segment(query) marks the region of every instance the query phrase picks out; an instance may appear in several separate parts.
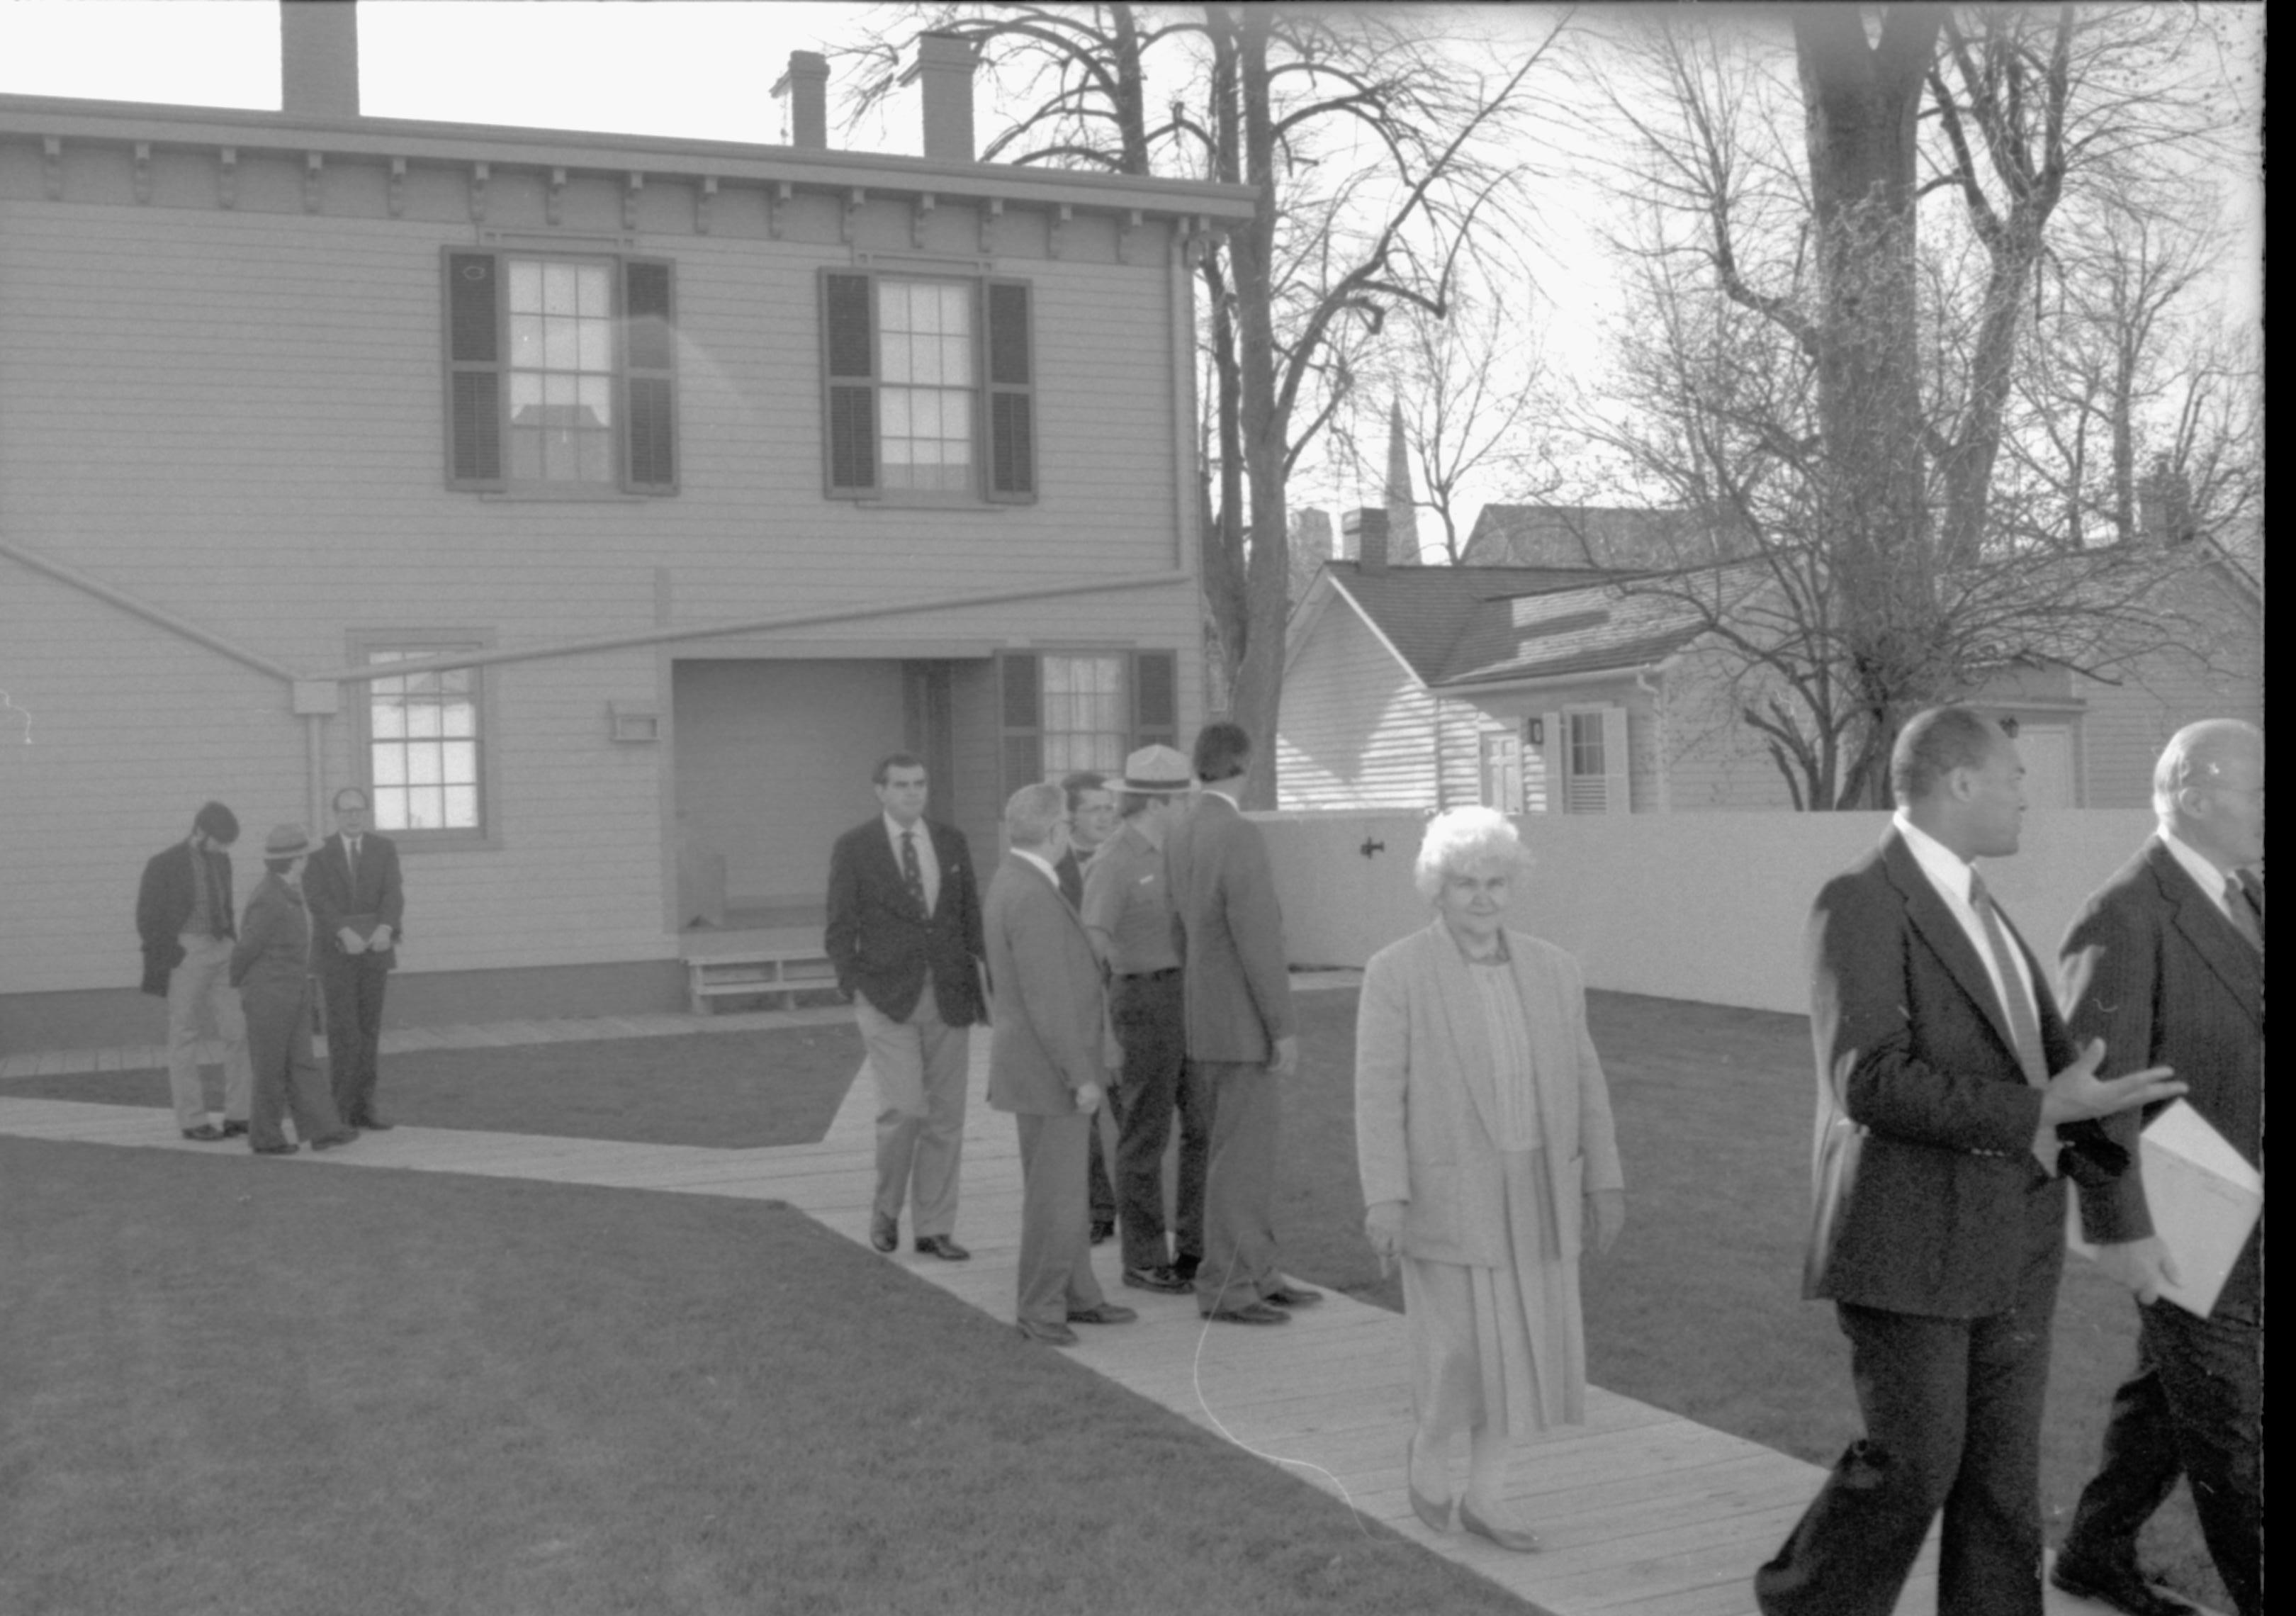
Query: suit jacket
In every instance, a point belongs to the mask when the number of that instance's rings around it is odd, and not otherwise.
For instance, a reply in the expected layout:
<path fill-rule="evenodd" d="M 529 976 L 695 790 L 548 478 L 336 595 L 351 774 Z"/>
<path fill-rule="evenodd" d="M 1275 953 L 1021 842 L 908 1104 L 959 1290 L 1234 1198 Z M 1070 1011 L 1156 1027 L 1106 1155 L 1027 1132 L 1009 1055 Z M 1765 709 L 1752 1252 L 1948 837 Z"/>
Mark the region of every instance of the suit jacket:
<path fill-rule="evenodd" d="M 403 931 L 404 900 L 398 852 L 393 841 L 370 831 L 363 835 L 356 876 L 350 867 L 344 838 L 339 833 L 330 835 L 307 862 L 302 883 L 317 939 L 317 953 L 322 959 L 334 963 L 372 961 L 386 971 L 394 967 Z M 343 952 L 339 934 L 347 916 L 372 915 L 392 929 L 393 947 L 381 952 L 349 956 Z"/>
<path fill-rule="evenodd" d="M 1502 1161 L 1496 1144 L 1496 1068 L 1480 994 L 1456 942 L 1439 920 L 1378 952 L 1367 964 L 1359 1002 L 1357 1041 L 1356 1115 L 1358 1161 L 1365 1203 L 1406 1200 L 1405 1249 L 1416 1258 L 1492 1267 L 1507 1261 Z M 1510 929 L 1505 935 L 1529 1037 L 1545 1160 L 1554 1200 L 1547 1217 L 1566 1260 L 1580 1255 L 1584 1193 L 1624 1187 L 1605 1080 L 1585 1024 L 1583 981 L 1576 960 L 1554 945 Z"/>
<path fill-rule="evenodd" d="M 1016 853 L 1007 853 L 992 880 L 987 901 L 985 928 L 993 1006 L 988 1099 L 993 1107 L 1006 1112 L 1049 1115 L 1073 1114 L 1076 1088 L 1086 1083 L 1106 1085 L 1106 1006 L 1098 962 L 1079 918 L 1050 878 Z"/>
<path fill-rule="evenodd" d="M 249 999 L 268 999 L 292 1006 L 307 994 L 312 962 L 312 923 L 305 902 L 282 876 L 267 873 L 249 900 L 231 960 L 229 980 Z"/>
<path fill-rule="evenodd" d="M 1263 834 L 1226 798 L 1208 792 L 1166 837 L 1166 890 L 1172 911 L 1174 940 L 1183 968 L 1186 1054 L 1195 1060 L 1262 1064 L 1272 1059 L 1274 1040 L 1292 1035 L 1294 1024 L 1281 912 Z"/>
<path fill-rule="evenodd" d="M 937 822 L 922 821 L 941 873 L 937 905 L 929 915 L 908 890 L 881 816 L 843 834 L 835 845 L 831 864 L 824 948 L 836 970 L 839 989 L 849 998 L 857 990 L 882 1013 L 895 1021 L 906 1020 L 914 1009 L 930 970 L 939 1015 L 950 1027 L 967 1026 L 981 1019 L 982 1005 L 978 962 L 985 956 L 980 902 L 968 845 L 960 832 Z"/>
<path fill-rule="evenodd" d="M 1894 828 L 1873 854 L 1825 885 L 1815 905 L 1808 934 L 1817 1092 L 1812 1228 L 1805 1272 L 1805 1295 L 1899 1312 L 1941 1317 L 1977 1317 L 2007 1310 L 2030 1265 L 2063 1250 L 2064 1189 L 2033 1157 L 2042 1094 L 2026 1080 L 1984 961 Z M 2084 1217 L 2100 1229 L 2116 1227 L 2110 1186 L 2129 1159 L 2092 1124 L 2060 1129 L 2059 1167 L 2082 1185 Z M 2033 980 L 2045 1062 L 2053 1073 L 2071 1063 L 2075 1051 L 2038 964 L 2003 917 Z"/>
<path fill-rule="evenodd" d="M 2107 1046 L 2101 1075 L 2113 1077 L 2153 1065 L 2169 1065 L 2189 1087 L 2185 1098 L 2250 1163 L 2260 1168 L 2265 1043 L 2263 959 L 2157 836 L 2091 898 L 2067 933 L 2061 951 L 2070 1023 L 2074 1038 L 2103 1038 Z M 2252 1321 L 2261 1317 L 2261 1221 L 2231 1269 L 2214 1315 Z M 2124 1239 L 2152 1232 L 2140 1175 L 2132 1171 L 2119 1182 L 2116 1203 Z M 2133 1153 L 2144 1119 L 2132 1111 L 2104 1120 L 2104 1131 Z"/>
<path fill-rule="evenodd" d="M 163 997 L 168 992 L 168 976 L 185 956 L 178 937 L 193 911 L 196 900 L 192 849 L 187 839 L 160 852 L 148 861 L 141 879 L 137 904 L 137 925 L 144 963 L 141 991 Z M 215 871 L 224 911 L 219 918 L 224 936 L 236 935 L 231 911 L 234 890 L 230 857 L 217 849 L 205 854 Z"/>

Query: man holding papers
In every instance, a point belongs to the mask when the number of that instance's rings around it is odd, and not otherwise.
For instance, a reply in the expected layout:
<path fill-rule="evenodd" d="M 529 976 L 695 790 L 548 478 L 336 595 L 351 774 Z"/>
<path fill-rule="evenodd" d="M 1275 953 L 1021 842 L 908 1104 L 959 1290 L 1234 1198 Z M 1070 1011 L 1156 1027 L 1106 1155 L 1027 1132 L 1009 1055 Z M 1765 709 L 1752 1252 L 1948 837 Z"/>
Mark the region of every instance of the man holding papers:
<path fill-rule="evenodd" d="M 2156 767 L 2153 800 L 2161 829 L 2089 902 L 2062 944 L 2065 996 L 2073 1037 L 2104 1040 L 2107 1075 L 2152 1065 L 2172 1067 L 2194 1111 L 2251 1167 L 2260 1166 L 2263 1062 L 2263 737 L 2252 726 L 2219 719 L 2189 726 L 2171 738 Z M 2157 1235 L 2099 1248 L 2098 1261 L 2138 1297 L 2142 1324 L 2136 1373 L 2116 1393 L 2100 1472 L 2085 1488 L 2054 1573 L 2059 1586 L 2141 1616 L 2168 1616 L 2189 1607 L 2151 1588 L 2136 1568 L 2136 1533 L 2183 1474 L 2190 1482 L 2210 1551 L 2241 1616 L 2260 1616 L 2260 1492 L 2261 1221 L 2238 1251 L 2204 1317 L 2169 1299 L 2172 1289 L 2186 1297 L 2205 1253 L 2169 1250 Z M 2124 1227 L 2152 1231 L 2157 1223 L 2140 1176 L 2123 1180 Z M 2105 1126 L 2135 1153 L 2140 1117 L 2125 1112 Z"/>

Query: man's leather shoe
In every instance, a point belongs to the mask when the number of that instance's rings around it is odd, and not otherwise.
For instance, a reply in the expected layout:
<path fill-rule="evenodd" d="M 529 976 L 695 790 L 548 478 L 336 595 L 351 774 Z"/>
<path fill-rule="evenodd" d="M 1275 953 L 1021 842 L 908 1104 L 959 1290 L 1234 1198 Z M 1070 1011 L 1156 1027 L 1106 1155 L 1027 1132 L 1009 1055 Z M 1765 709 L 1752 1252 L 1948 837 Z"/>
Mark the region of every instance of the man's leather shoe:
<path fill-rule="evenodd" d="M 2051 1570 L 2051 1579 L 2058 1588 L 2070 1595 L 2103 1604 L 2131 1616 L 2194 1616 L 2194 1607 L 2184 1601 L 2159 1591 L 2145 1581 L 2136 1569 L 2060 1554 Z"/>
<path fill-rule="evenodd" d="M 1183 1254 L 1175 1259 L 1171 1266 L 1171 1271 L 1178 1279 L 1192 1284 L 1196 1276 L 1200 1263 L 1200 1258 Z"/>
<path fill-rule="evenodd" d="M 1144 1269 L 1127 1267 L 1122 1272 L 1122 1282 L 1126 1286 L 1168 1294 L 1181 1294 L 1190 1292 L 1193 1288 L 1191 1281 L 1182 1278 L 1169 1266 Z"/>
<path fill-rule="evenodd" d="M 1116 1225 L 1112 1219 L 1096 1218 L 1091 1222 L 1089 1233 L 1089 1244 L 1095 1246 L 1106 1243 L 1116 1234 Z"/>
<path fill-rule="evenodd" d="M 1276 1289 L 1263 1294 L 1261 1300 L 1274 1306 L 1288 1308 L 1300 1308 L 1319 1303 L 1324 1298 L 1324 1292 L 1309 1288 L 1292 1285 L 1279 1285 Z"/>
<path fill-rule="evenodd" d="M 1290 1315 L 1281 1309 L 1255 1300 L 1234 1307 L 1214 1309 L 1202 1316 L 1209 1320 L 1249 1325 L 1282 1325 L 1290 1323 Z"/>
<path fill-rule="evenodd" d="M 1016 1324 L 1016 1331 L 1024 1340 L 1047 1345 L 1064 1347 L 1077 1344 L 1078 1338 L 1074 1331 L 1064 1324 L 1050 1325 L 1022 1321 Z"/>
<path fill-rule="evenodd" d="M 188 1141 L 207 1143 L 219 1141 L 228 1137 L 223 1129 L 210 1123 L 201 1123 L 196 1127 L 182 1130 L 182 1137 Z"/>
<path fill-rule="evenodd" d="M 890 1254 L 897 1251 L 898 1245 L 898 1219 L 873 1214 L 869 1240 L 873 1248 L 880 1253 Z"/>
<path fill-rule="evenodd" d="M 357 1128 L 347 1128 L 340 1132 L 323 1136 L 311 1142 L 311 1148 L 316 1152 L 324 1152 L 347 1145 L 357 1141 L 359 1136 Z"/>
<path fill-rule="evenodd" d="M 248 1121 L 242 1120 L 226 1120 L 221 1126 L 220 1132 L 225 1138 L 246 1136 L 250 1131 Z"/>
<path fill-rule="evenodd" d="M 1071 1308 L 1067 1313 L 1067 1321 L 1071 1324 L 1103 1325 L 1128 1324 L 1136 1321 L 1138 1315 L 1135 1309 L 1108 1301 L 1103 1301 L 1088 1308 Z"/>
<path fill-rule="evenodd" d="M 926 1235 L 918 1237 L 914 1243 L 914 1251 L 919 1253 L 930 1255 L 943 1260 L 955 1262 L 969 1260 L 971 1253 L 947 1235 Z"/>
<path fill-rule="evenodd" d="M 371 1112 L 361 1116 L 348 1120 L 349 1125 L 364 1131 L 387 1131 L 396 1125 Z"/>
<path fill-rule="evenodd" d="M 254 1153 L 272 1155 L 283 1155 L 296 1153 L 299 1148 L 298 1144 L 292 1142 L 283 1141 L 274 1144 L 258 1144 L 251 1147 Z"/>

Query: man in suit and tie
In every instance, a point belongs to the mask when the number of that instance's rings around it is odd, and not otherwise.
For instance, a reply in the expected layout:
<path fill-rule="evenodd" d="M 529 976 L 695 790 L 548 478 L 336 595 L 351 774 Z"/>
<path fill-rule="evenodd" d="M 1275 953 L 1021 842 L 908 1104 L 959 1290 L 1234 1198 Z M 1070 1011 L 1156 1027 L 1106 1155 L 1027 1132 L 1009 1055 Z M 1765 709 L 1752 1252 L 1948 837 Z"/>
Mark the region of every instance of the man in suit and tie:
<path fill-rule="evenodd" d="M 375 1107 L 384 996 L 402 930 L 404 902 L 398 851 L 391 840 L 372 831 L 370 795 L 361 787 L 347 786 L 334 793 L 332 805 L 337 828 L 307 865 L 303 885 L 313 923 L 316 964 L 321 984 L 332 1090 L 340 1119 L 348 1126 L 374 1131 L 392 1127 Z"/>
<path fill-rule="evenodd" d="M 1810 919 L 1813 1036 L 1818 1077 L 1814 1210 L 1804 1293 L 1833 1300 L 1849 1347 L 1865 1437 L 1849 1447 L 1776 1556 L 1756 1574 L 1755 1593 L 1765 1616 L 1889 1616 L 1933 1519 L 1944 1513 L 1938 1602 L 1940 1612 L 2039 1616 L 2043 1607 L 2039 1440 L 2051 1325 L 2064 1246 L 2065 1174 L 2080 1185 L 2084 1222 L 2094 1239 L 2123 1239 L 2113 1186 L 2130 1161 L 2091 1120 L 2182 1092 L 2160 1068 L 2101 1081 L 2102 1042 L 2075 1052 L 2040 966 L 1993 903 L 1972 860 L 2015 853 L 2025 805 L 2017 750 L 1996 723 L 1971 709 L 1946 706 L 1915 715 L 1899 734 L 1890 761 L 1897 814 L 1879 849 L 1822 890 Z"/>
<path fill-rule="evenodd" d="M 1297 1069 L 1297 1048 L 1282 918 L 1263 833 L 1242 816 L 1238 801 L 1250 752 L 1250 736 L 1236 724 L 1208 724 L 1196 739 L 1192 763 L 1201 788 L 1196 804 L 1165 839 L 1166 889 L 1182 973 L 1186 1058 L 1200 1064 L 1213 1098 L 1213 1120 L 1205 1200 L 1205 1251 L 1194 1280 L 1199 1309 L 1209 1319 L 1257 1325 L 1288 1324 L 1287 1309 L 1321 1300 L 1321 1292 L 1286 1283 L 1278 1267 L 1273 1214 L 1279 1113 L 1278 1079 Z"/>
<path fill-rule="evenodd" d="M 993 997 L 989 1103 L 1016 1116 L 1023 1177 L 1023 1206 L 1018 1269 L 1017 1330 L 1025 1339 L 1061 1346 L 1075 1344 L 1074 1325 L 1131 1323 L 1135 1311 L 1105 1300 L 1093 1271 L 1085 1222 L 1086 1142 L 1106 1091 L 1107 1011 L 1100 966 L 1080 919 L 1058 889 L 1057 860 L 1066 849 L 1068 816 L 1062 786 L 1035 783 L 1018 790 L 1007 802 L 1004 819 L 1010 849 L 992 881 L 986 905 L 985 936 Z"/>
<path fill-rule="evenodd" d="M 242 1005 L 227 980 L 235 929 L 232 866 L 227 850 L 240 833 L 236 816 L 226 804 L 210 800 L 198 810 L 189 836 L 150 858 L 143 873 L 137 901 L 137 923 L 144 963 L 141 991 L 166 999 L 168 1009 L 168 1063 L 176 1120 L 184 1139 L 211 1143 L 248 1134 L 253 1079 Z M 217 1127 L 208 1110 L 198 1057 L 200 1018 L 205 1009 L 224 1047 L 225 1122 Z"/>
<path fill-rule="evenodd" d="M 1067 849 L 1054 865 L 1061 892 L 1073 911 L 1082 912 L 1086 870 L 1117 827 L 1116 800 L 1106 776 L 1097 771 L 1079 770 L 1064 775 L 1060 782 L 1068 808 Z M 1089 1131 L 1087 1180 L 1091 1243 L 1098 1246 L 1115 1234 L 1118 1204 L 1099 1121 Z"/>
<path fill-rule="evenodd" d="M 2105 1041 L 2108 1072 L 2145 1064 L 2171 1067 L 2187 1086 L 2187 1101 L 2249 1163 L 2260 1169 L 2264 1060 L 2263 736 L 2252 725 L 2219 719 L 2189 726 L 2172 737 L 2157 765 L 2152 795 L 2160 830 L 2090 900 L 2064 939 L 2062 961 L 2072 1033 Z M 2136 1534 L 2183 1474 L 2189 1481 L 2209 1549 L 2240 1616 L 2261 1616 L 2260 1467 L 2262 1300 L 2261 1222 L 2236 1258 L 2208 1317 L 2198 1317 L 2161 1295 L 2179 1276 L 2153 1230 L 2140 1177 L 2123 1181 L 2125 1243 L 2098 1248 L 2099 1263 L 2133 1292 L 2141 1307 L 2136 1372 L 2117 1392 L 2103 1446 L 2103 1466 L 2083 1492 L 2052 1576 L 2060 1587 L 2138 1616 L 2174 1616 L 2190 1607 L 2152 1588 L 2137 1569 Z M 2138 1145 L 2139 1113 L 2120 1112 L 2106 1128 L 2131 1153 Z"/>
<path fill-rule="evenodd" d="M 971 1254 L 953 1239 L 969 1059 L 969 1027 L 982 1018 L 982 923 L 970 850 L 961 832 L 922 817 L 930 790 L 926 766 L 913 755 L 895 752 L 880 762 L 873 775 L 882 814 L 841 836 L 832 853 L 824 945 L 842 993 L 852 1000 L 878 1092 L 876 1185 L 871 1226 L 871 1244 L 888 1255 L 898 1248 L 898 1218 L 906 1200 L 913 1210 L 915 1251 L 948 1261 L 964 1261 Z"/>

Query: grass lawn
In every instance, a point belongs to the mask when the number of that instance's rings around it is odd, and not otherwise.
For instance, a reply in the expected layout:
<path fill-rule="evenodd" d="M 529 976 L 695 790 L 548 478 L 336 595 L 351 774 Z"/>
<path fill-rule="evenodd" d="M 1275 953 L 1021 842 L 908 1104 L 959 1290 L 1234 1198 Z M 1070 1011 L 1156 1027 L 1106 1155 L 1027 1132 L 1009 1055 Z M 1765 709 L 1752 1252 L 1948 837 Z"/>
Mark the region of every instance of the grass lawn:
<path fill-rule="evenodd" d="M 1602 1386 L 1824 1465 L 1858 1435 L 1846 1345 L 1829 1307 L 1800 1300 L 1814 1081 L 1806 1018 L 1605 993 L 1589 994 L 1589 1024 L 1609 1081 L 1628 1186 L 1628 1226 L 1611 1254 L 1584 1267 L 1589 1377 Z M 1355 1165 L 1352 1112 L 1353 993 L 1301 994 L 1301 1074 L 1286 1085 L 1278 1221 L 1288 1267 L 1388 1308 L 1401 1309 L 1399 1279 L 1382 1280 L 1360 1233 L 1363 1209 Z M 2060 1300 L 2043 1449 L 2044 1509 L 2052 1541 L 2059 1537 L 2094 1466 L 2112 1390 L 2133 1366 L 2136 1319 L 2128 1296 L 2079 1260 L 2070 1263 Z M 2172 1587 L 2229 1610 L 2182 1486 L 2147 1531 L 2144 1554 Z"/>
<path fill-rule="evenodd" d="M 844 1024 L 749 1032 L 722 1032 L 389 1054 L 382 1062 L 380 1100 L 385 1119 L 418 1126 L 724 1148 L 753 1148 L 819 1140 L 841 1103 L 865 1054 L 856 1028 Z M 152 1106 L 169 1103 L 166 1072 L 144 1070 L 16 1079 L 0 1086 L 0 1095 Z M 220 1105 L 217 1069 L 209 1069 L 209 1098 Z"/>
<path fill-rule="evenodd" d="M 0 1611 L 29 1616 L 686 1616 L 1170 1615 L 1174 1612 L 1499 1612 L 1520 1609 L 1497 1589 L 1086 1370 L 781 1206 L 736 1201 L 0 1138 Z"/>

